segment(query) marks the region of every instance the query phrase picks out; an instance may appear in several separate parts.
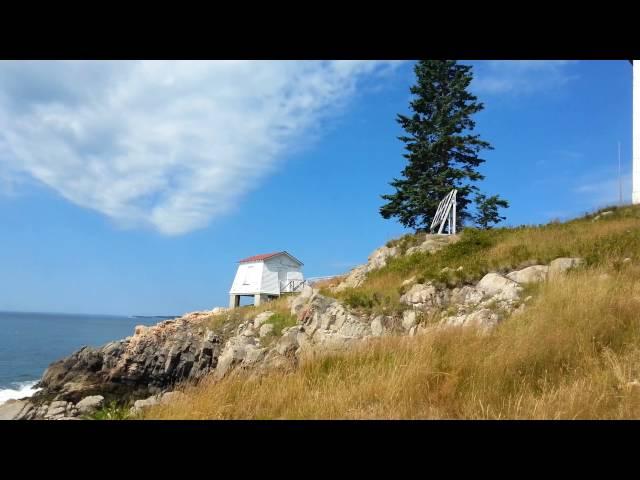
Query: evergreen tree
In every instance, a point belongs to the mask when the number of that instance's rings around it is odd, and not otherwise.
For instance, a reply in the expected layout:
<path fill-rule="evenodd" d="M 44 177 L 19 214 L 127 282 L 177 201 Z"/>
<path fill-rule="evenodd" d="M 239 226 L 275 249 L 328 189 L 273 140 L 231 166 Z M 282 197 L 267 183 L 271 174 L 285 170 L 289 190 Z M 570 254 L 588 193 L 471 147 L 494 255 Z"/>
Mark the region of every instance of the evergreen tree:
<path fill-rule="evenodd" d="M 422 60 L 415 65 L 416 83 L 410 90 L 414 97 L 410 104 L 412 116 L 398 115 L 397 120 L 407 134 L 398 138 L 405 143 L 406 152 L 403 156 L 408 160 L 400 179 L 395 178 L 390 184 L 395 189 L 395 193 L 381 196 L 387 203 L 380 208 L 380 214 L 385 218 L 397 217 L 404 226 L 418 230 L 428 230 L 440 200 L 453 188 L 457 188 L 457 221 L 459 225 L 471 217 L 469 210 L 471 192 L 478 192 L 478 188 L 471 183 L 485 178 L 476 169 L 485 161 L 477 155 L 484 149 L 492 149 L 491 145 L 472 132 L 476 125 L 471 116 L 485 108 L 468 90 L 472 78 L 471 67 L 449 60 Z"/>
<path fill-rule="evenodd" d="M 483 229 L 488 229 L 492 228 L 492 224 L 498 223 L 506 218 L 498 214 L 498 207 L 507 208 L 509 206 L 507 201 L 500 198 L 496 195 L 488 197 L 482 194 L 477 194 L 475 199 L 476 207 L 478 212 L 475 218 L 476 224 Z"/>

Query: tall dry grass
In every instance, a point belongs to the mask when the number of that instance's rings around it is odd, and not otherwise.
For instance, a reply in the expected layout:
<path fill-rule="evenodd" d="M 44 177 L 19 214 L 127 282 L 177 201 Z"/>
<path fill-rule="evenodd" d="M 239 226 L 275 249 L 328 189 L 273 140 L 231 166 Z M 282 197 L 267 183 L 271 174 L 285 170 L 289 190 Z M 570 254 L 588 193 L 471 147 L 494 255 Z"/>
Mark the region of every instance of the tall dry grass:
<path fill-rule="evenodd" d="M 390 337 L 368 342 L 351 351 L 304 358 L 296 371 L 269 374 L 258 380 L 238 373 L 216 383 L 209 379 L 187 390 L 187 398 L 170 405 L 154 407 L 145 413 L 145 418 L 168 419 L 497 419 L 637 418 L 640 414 L 640 389 L 634 382 L 640 375 L 640 267 L 626 263 L 618 267 L 599 266 L 571 273 L 542 284 L 526 310 L 507 319 L 489 334 L 484 335 L 472 329 L 448 329 L 417 337 Z"/>

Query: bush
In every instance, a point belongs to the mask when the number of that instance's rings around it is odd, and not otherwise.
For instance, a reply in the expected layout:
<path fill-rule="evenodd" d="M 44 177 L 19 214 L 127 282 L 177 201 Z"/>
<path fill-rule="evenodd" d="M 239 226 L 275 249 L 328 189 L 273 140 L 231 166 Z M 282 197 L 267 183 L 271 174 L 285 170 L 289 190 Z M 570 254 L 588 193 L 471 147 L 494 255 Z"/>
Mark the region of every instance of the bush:
<path fill-rule="evenodd" d="M 130 409 L 128 406 L 112 401 L 101 409 L 93 413 L 89 418 L 96 420 L 122 420 L 130 418 Z"/>
<path fill-rule="evenodd" d="M 273 325 L 272 335 L 276 336 L 280 336 L 283 329 L 296 325 L 297 321 L 296 317 L 288 313 L 277 312 L 268 319 L 265 323 Z"/>

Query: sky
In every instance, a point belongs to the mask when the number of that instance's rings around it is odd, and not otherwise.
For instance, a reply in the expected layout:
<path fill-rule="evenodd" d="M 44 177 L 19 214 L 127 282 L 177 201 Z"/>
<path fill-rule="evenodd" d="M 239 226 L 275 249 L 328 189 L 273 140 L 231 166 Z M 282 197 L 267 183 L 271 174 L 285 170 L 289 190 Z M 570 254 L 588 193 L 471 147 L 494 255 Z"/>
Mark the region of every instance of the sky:
<path fill-rule="evenodd" d="M 411 61 L 0 61 L 0 310 L 128 315 L 174 315 L 228 305 L 228 292 L 240 258 L 285 249 L 303 262 L 306 277 L 337 275 L 366 260 L 371 251 L 407 231 L 395 221 L 380 217 L 381 194 L 392 193 L 389 183 L 405 165 L 396 114 L 408 112 L 411 85 L 416 81 Z M 477 132 L 493 146 L 480 170 L 487 177 L 477 185 L 488 194 L 499 194 L 509 201 L 505 225 L 536 224 L 568 219 L 619 201 L 618 141 L 621 145 L 623 202 L 631 202 L 631 170 L 632 66 L 626 61 L 459 61 L 472 66 L 474 78 L 470 88 L 486 108 L 475 116 Z"/>

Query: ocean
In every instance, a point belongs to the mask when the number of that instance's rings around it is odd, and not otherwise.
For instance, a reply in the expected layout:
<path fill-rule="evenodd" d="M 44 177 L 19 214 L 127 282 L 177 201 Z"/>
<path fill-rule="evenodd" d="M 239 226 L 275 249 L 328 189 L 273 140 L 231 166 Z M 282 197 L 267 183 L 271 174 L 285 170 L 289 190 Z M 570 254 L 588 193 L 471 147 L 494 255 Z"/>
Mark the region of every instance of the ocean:
<path fill-rule="evenodd" d="M 83 346 L 97 346 L 132 335 L 136 325 L 152 325 L 172 317 L 136 317 L 101 315 L 62 314 L 10 312 L 0 312 L 0 405 L 8 400 L 32 395 L 35 391 L 33 387 L 41 377 L 49 364 L 66 356 Z"/>

